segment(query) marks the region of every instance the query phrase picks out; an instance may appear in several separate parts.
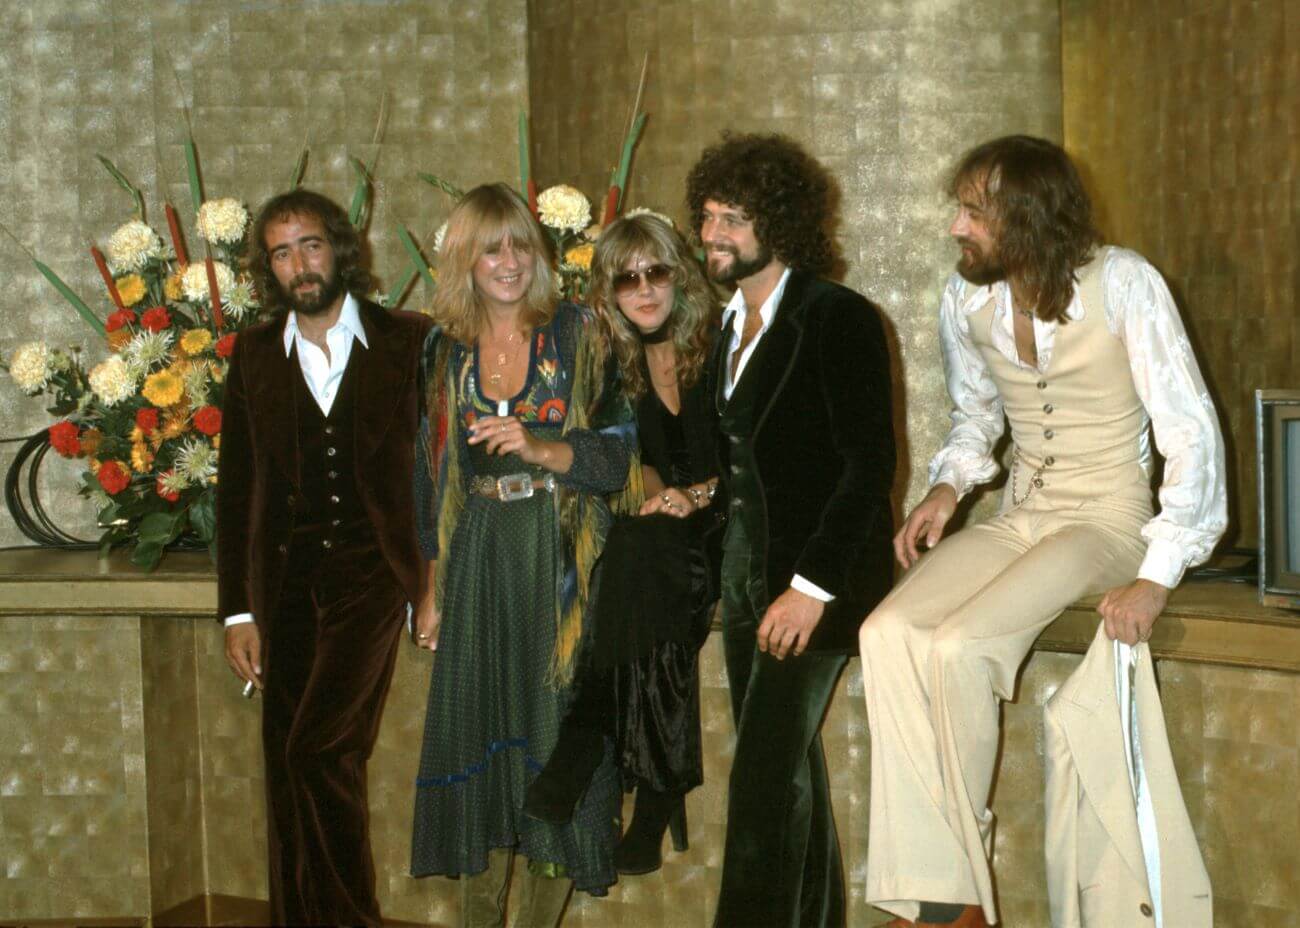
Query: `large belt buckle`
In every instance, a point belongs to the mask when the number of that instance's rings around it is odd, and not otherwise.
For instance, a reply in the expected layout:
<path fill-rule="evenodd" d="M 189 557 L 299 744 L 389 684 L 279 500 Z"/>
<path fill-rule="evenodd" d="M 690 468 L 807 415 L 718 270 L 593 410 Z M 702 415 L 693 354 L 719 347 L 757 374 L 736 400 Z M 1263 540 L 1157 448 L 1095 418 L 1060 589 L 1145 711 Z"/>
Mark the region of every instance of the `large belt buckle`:
<path fill-rule="evenodd" d="M 498 499 L 503 502 L 527 499 L 534 495 L 533 477 L 531 473 L 525 472 L 498 477 L 496 481 Z"/>

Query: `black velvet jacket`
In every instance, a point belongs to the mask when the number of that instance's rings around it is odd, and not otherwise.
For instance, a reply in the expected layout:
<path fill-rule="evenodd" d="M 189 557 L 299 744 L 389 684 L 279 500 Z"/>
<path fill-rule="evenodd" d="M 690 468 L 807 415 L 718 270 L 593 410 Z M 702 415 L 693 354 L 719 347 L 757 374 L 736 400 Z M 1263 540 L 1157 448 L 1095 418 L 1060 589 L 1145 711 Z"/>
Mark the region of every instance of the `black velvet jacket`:
<path fill-rule="evenodd" d="M 762 544 L 768 589 L 773 597 L 785 590 L 796 573 L 834 596 L 810 639 L 808 651 L 857 654 L 857 628 L 892 585 L 892 519 L 889 497 L 895 470 L 895 446 L 892 426 L 889 358 L 879 313 L 862 295 L 836 284 L 793 269 L 771 325 L 740 377 L 758 396 L 753 445 L 761 491 Z M 732 315 L 727 314 L 711 367 L 721 409 Z M 729 474 L 727 441 L 718 441 L 719 474 Z"/>
<path fill-rule="evenodd" d="M 218 618 L 251 611 L 258 623 L 268 623 L 282 583 L 293 526 L 304 504 L 292 377 L 302 377 L 296 357 L 286 357 L 283 345 L 283 315 L 240 332 L 227 376 L 217 499 Z M 356 427 L 354 461 L 358 491 L 388 564 L 412 603 L 418 602 L 423 565 L 416 540 L 411 478 L 420 404 L 416 373 L 430 319 L 413 313 L 391 311 L 359 299 L 359 311 L 370 347 L 353 346 L 359 367 L 354 418 Z"/>

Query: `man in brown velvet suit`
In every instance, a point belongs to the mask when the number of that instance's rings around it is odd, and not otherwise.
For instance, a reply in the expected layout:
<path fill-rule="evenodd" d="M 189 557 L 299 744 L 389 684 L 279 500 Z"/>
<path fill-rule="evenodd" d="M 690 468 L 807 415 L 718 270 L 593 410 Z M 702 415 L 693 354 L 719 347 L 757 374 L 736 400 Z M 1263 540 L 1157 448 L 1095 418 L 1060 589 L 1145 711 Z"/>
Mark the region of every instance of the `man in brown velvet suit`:
<path fill-rule="evenodd" d="M 224 407 L 218 501 L 219 609 L 226 626 L 226 657 L 236 674 L 261 690 L 268 807 L 269 879 L 273 920 L 278 924 L 381 924 L 369 839 L 365 765 L 375 740 L 408 602 L 418 602 L 421 564 L 417 543 L 411 487 L 418 416 L 417 363 L 428 326 L 425 317 L 386 310 L 363 299 L 369 277 L 359 264 L 360 242 L 343 209 L 319 194 L 297 189 L 266 203 L 253 230 L 252 264 L 265 299 L 284 312 L 241 333 L 230 362 Z"/>

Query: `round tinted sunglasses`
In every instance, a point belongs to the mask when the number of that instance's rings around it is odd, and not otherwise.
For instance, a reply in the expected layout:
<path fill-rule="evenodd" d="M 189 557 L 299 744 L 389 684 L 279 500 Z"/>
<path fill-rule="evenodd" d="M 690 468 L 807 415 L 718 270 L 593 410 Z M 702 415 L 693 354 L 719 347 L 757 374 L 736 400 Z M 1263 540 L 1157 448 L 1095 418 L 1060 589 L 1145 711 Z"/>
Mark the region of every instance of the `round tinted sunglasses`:
<path fill-rule="evenodd" d="M 670 285 L 673 281 L 673 269 L 667 265 L 657 264 L 646 268 L 644 272 L 636 271 L 624 271 L 615 275 L 612 280 L 613 289 L 617 295 L 625 295 L 639 290 L 643 276 L 651 287 L 661 288 Z"/>

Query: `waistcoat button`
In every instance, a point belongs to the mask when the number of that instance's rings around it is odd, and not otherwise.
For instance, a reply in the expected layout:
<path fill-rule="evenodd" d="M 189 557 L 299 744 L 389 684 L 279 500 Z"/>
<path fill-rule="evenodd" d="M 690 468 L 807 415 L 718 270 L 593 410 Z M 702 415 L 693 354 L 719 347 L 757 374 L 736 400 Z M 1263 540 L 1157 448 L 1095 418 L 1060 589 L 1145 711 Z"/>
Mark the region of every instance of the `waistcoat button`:
<path fill-rule="evenodd" d="M 334 429 L 332 425 L 326 425 L 324 428 L 324 433 L 329 436 L 332 436 L 334 433 Z"/>
<path fill-rule="evenodd" d="M 334 457 L 337 453 L 337 449 L 331 446 L 332 447 L 327 447 L 326 452 L 327 456 Z"/>
<path fill-rule="evenodd" d="M 322 543 L 322 547 L 326 550 L 332 549 L 333 545 L 332 541 L 326 538 Z"/>
<path fill-rule="evenodd" d="M 1037 477 L 1032 481 L 1034 488 L 1042 488 L 1044 483 L 1041 477 Z"/>
<path fill-rule="evenodd" d="M 1048 414 L 1052 413 L 1054 408 L 1052 404 L 1048 403 L 1043 406 L 1043 411 Z"/>
<path fill-rule="evenodd" d="M 1047 388 L 1047 382 L 1041 379 L 1036 384 L 1037 388 L 1041 390 Z"/>
<path fill-rule="evenodd" d="M 287 554 L 288 550 L 288 546 L 282 543 L 277 546 L 277 551 L 281 554 Z"/>
<path fill-rule="evenodd" d="M 1046 457 L 1044 462 L 1046 466 L 1052 466 L 1055 462 L 1055 457 L 1051 456 Z"/>
<path fill-rule="evenodd" d="M 329 499 L 332 504 L 338 504 L 340 501 L 340 497 L 337 495 L 331 495 Z"/>
<path fill-rule="evenodd" d="M 1139 909 L 1142 915 L 1149 918 L 1153 916 L 1153 910 L 1151 906 L 1145 902 L 1140 905 Z"/>
<path fill-rule="evenodd" d="M 337 479 L 338 475 L 338 471 L 330 470 L 327 475 L 329 479 Z"/>
<path fill-rule="evenodd" d="M 1054 436 L 1054 431 L 1050 429 L 1044 430 L 1044 437 L 1050 441 Z"/>

